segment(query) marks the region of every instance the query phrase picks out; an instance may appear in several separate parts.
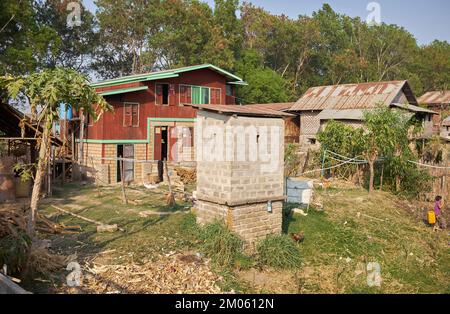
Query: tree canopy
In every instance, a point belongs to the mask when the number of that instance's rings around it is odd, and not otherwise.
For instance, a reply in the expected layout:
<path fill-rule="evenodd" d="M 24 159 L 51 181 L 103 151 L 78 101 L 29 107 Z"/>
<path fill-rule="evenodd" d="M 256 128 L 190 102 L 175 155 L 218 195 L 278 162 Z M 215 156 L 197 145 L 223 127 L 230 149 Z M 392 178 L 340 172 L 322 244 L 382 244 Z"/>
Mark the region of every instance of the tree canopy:
<path fill-rule="evenodd" d="M 335 12 L 328 3 L 310 16 L 299 15 L 297 19 L 283 15 L 275 15 L 250 3 L 233 0 L 215 0 L 214 8 L 199 0 L 132 0 L 126 1 L 96 0 L 97 10 L 94 15 L 82 7 L 80 26 L 68 27 L 65 22 L 68 12 L 66 8 L 68 1 L 52 0 L 3 0 L 0 4 L 0 74 L 25 74 L 48 67 L 66 66 L 98 78 L 111 78 L 129 74 L 196 64 L 211 63 L 244 76 L 252 84 L 241 89 L 239 97 L 248 102 L 295 100 L 310 86 L 371 81 L 409 79 L 417 96 L 428 90 L 448 89 L 450 80 L 450 44 L 445 41 L 436 41 L 420 47 L 411 33 L 399 26 L 384 24 L 370 26 L 360 19 Z M 256 55 L 258 64 L 248 64 L 246 59 L 249 53 Z M 269 85 L 263 88 L 261 79 Z"/>

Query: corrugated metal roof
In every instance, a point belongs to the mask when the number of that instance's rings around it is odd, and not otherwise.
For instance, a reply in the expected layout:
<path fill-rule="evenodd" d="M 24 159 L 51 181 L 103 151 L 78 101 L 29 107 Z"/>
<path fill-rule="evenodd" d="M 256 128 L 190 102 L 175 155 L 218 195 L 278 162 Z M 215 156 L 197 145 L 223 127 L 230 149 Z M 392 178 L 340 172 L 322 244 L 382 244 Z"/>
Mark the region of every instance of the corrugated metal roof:
<path fill-rule="evenodd" d="M 329 109 L 325 109 L 317 115 L 317 118 L 321 120 L 363 120 L 364 118 L 364 110 L 360 109 L 349 109 L 339 110 Z"/>
<path fill-rule="evenodd" d="M 424 108 L 418 106 L 403 104 L 392 103 L 391 106 L 393 106 L 410 111 L 417 112 L 427 113 L 434 114 L 438 114 L 437 112 Z"/>
<path fill-rule="evenodd" d="M 279 111 L 269 109 L 261 108 L 253 107 L 255 108 L 247 108 L 252 106 L 236 105 L 189 105 L 197 109 L 212 111 L 223 114 L 227 114 L 232 115 L 234 114 L 244 116 L 250 116 L 273 117 L 287 117 L 296 116 L 291 114 Z"/>
<path fill-rule="evenodd" d="M 286 111 L 290 109 L 294 104 L 294 102 L 288 102 L 284 103 L 275 103 L 257 104 L 253 104 L 245 105 L 246 107 L 251 108 L 256 108 L 269 109 L 279 111 Z"/>
<path fill-rule="evenodd" d="M 105 80 L 97 82 L 91 84 L 92 87 L 100 87 L 111 86 L 128 83 L 138 82 L 161 79 L 168 78 L 178 77 L 180 73 L 202 69 L 210 69 L 219 73 L 227 77 L 231 81 L 238 84 L 245 84 L 245 82 L 239 77 L 227 71 L 215 66 L 211 64 L 201 64 L 203 65 L 198 65 L 179 68 L 175 69 L 152 72 L 134 75 L 126 76 L 114 79 Z"/>
<path fill-rule="evenodd" d="M 420 97 L 418 98 L 418 102 L 422 104 L 450 104 L 450 91 L 432 91 L 426 93 Z"/>
<path fill-rule="evenodd" d="M 338 109 L 368 109 L 375 108 L 378 104 L 389 105 L 394 102 L 400 91 L 403 91 L 408 99 L 409 103 L 416 105 L 417 102 L 407 81 L 390 81 L 388 82 L 380 82 L 336 85 L 312 87 L 296 102 L 290 110 L 294 111 L 311 110 Z"/>

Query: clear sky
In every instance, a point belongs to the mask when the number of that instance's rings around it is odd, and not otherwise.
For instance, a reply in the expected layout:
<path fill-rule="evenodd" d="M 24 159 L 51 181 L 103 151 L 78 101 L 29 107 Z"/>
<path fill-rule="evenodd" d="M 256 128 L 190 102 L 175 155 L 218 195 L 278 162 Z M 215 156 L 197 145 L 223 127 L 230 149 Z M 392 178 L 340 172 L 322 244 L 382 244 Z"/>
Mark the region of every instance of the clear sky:
<path fill-rule="evenodd" d="M 450 41 L 450 0 L 376 0 L 380 4 L 381 12 L 381 21 L 390 24 L 396 24 L 404 27 L 415 36 L 419 44 L 426 44 L 436 39 Z M 299 15 L 311 15 L 311 12 L 319 10 L 324 3 L 329 3 L 335 11 L 346 14 L 353 17 L 358 16 L 365 20 L 369 13 L 366 8 L 371 1 L 367 0 L 329 0 L 325 1 L 319 0 L 253 0 L 252 3 L 265 9 L 274 14 L 285 14 L 295 19 Z M 88 9 L 94 12 L 95 10 L 94 0 L 82 0 Z M 215 0 L 202 0 L 213 5 Z"/>

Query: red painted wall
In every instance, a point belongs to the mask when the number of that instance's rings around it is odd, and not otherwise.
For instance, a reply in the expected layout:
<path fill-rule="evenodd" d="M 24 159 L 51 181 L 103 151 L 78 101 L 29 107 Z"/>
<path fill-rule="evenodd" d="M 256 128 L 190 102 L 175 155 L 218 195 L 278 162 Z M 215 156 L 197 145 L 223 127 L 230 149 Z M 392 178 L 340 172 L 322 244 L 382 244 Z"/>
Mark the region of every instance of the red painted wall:
<path fill-rule="evenodd" d="M 138 139 L 142 140 L 147 139 L 147 118 L 195 118 L 196 114 L 196 110 L 189 106 L 180 106 L 179 99 L 179 84 L 194 85 L 221 89 L 221 104 L 234 104 L 234 98 L 226 95 L 226 77 L 216 72 L 209 69 L 198 70 L 181 73 L 179 77 L 154 81 L 124 84 L 118 86 L 110 87 L 97 88 L 98 92 L 114 89 L 118 89 L 148 85 L 148 90 L 116 95 L 106 96 L 104 97 L 114 108 L 114 113 L 104 113 L 98 122 L 91 126 L 88 126 L 86 132 L 86 138 L 91 139 Z M 139 127 L 124 127 L 123 124 L 123 102 L 130 102 L 139 103 Z M 166 83 L 170 84 L 169 97 L 169 105 L 156 105 L 156 101 L 155 87 L 157 83 Z"/>

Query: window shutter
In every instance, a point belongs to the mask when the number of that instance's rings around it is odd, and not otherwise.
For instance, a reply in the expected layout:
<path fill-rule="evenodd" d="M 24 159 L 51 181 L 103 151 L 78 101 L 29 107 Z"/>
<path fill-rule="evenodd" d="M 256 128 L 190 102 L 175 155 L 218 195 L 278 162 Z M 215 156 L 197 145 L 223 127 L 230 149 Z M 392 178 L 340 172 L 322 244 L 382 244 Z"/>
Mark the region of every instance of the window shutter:
<path fill-rule="evenodd" d="M 137 126 L 139 125 L 138 121 L 139 113 L 139 106 L 138 104 L 134 104 L 133 106 L 132 104 L 132 126 Z"/>
<path fill-rule="evenodd" d="M 187 104 L 191 104 L 192 102 L 192 88 L 189 86 L 187 86 L 186 89 L 186 102 Z"/>
<path fill-rule="evenodd" d="M 128 104 L 124 104 L 124 126 L 129 127 L 127 126 L 131 126 L 131 106 Z"/>
<path fill-rule="evenodd" d="M 213 89 L 211 89 L 211 104 L 220 104 L 221 100 L 220 98 L 221 94 L 221 89 L 215 88 Z"/>
<path fill-rule="evenodd" d="M 179 89 L 180 93 L 180 104 L 185 104 L 186 102 L 186 87 L 184 85 L 180 85 Z"/>

